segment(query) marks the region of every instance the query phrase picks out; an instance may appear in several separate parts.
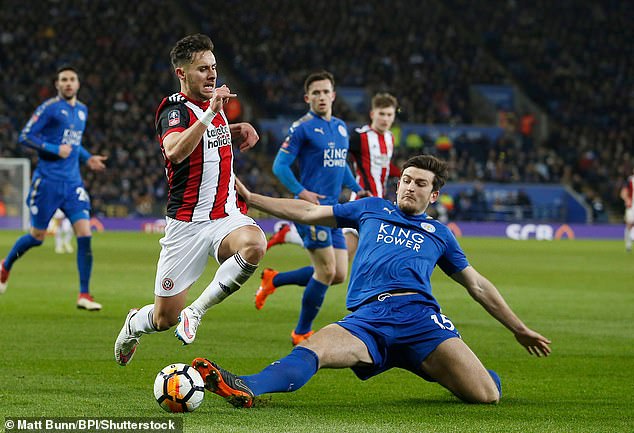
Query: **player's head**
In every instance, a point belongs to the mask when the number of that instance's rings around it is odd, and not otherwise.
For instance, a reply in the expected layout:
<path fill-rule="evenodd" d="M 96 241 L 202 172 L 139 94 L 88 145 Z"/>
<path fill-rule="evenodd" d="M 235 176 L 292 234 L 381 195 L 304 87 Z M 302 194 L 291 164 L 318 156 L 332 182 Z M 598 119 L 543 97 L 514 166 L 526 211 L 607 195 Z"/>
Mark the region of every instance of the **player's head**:
<path fill-rule="evenodd" d="M 378 93 L 372 98 L 370 116 L 371 120 L 371 127 L 380 133 L 383 133 L 390 129 L 395 119 L 396 111 L 398 107 L 397 99 L 389 93 Z"/>
<path fill-rule="evenodd" d="M 68 101 L 75 99 L 77 95 L 80 85 L 78 74 L 74 68 L 70 66 L 62 66 L 57 70 L 54 84 L 59 96 Z"/>
<path fill-rule="evenodd" d="M 181 91 L 189 97 L 196 100 L 205 101 L 211 98 L 216 85 L 217 72 L 216 71 L 216 61 L 213 51 L 214 46 L 211 40 L 208 36 L 200 34 L 193 34 L 185 37 L 178 41 L 172 49 L 170 53 L 170 58 L 176 74 L 181 84 Z"/>
<path fill-rule="evenodd" d="M 412 215 L 418 215 L 424 213 L 430 203 L 434 203 L 438 198 L 440 190 L 445 183 L 448 176 L 448 172 L 447 163 L 433 156 L 427 155 L 421 155 L 410 158 L 404 165 L 397 189 L 397 204 L 404 213 Z"/>
<path fill-rule="evenodd" d="M 306 79 L 304 83 L 304 89 L 305 93 L 304 98 L 305 102 L 309 104 L 311 110 L 317 114 L 324 117 L 329 117 L 332 113 L 332 106 L 336 96 L 334 89 L 335 83 L 333 75 L 326 71 L 318 71 L 320 72 L 311 73 Z"/>

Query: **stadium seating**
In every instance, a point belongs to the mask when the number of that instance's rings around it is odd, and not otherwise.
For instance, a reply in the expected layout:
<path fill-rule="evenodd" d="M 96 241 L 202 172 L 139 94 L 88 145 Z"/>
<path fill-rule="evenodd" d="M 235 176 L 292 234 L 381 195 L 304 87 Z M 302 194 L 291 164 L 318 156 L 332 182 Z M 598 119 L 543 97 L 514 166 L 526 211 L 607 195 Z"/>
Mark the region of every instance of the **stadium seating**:
<path fill-rule="evenodd" d="M 621 2 L 514 2 L 424 1 L 312 2 L 308 11 L 303 2 L 278 0 L 275 7 L 256 1 L 231 2 L 231 7 L 213 9 L 198 3 L 173 5 L 157 0 L 132 3 L 97 1 L 51 2 L 40 8 L 21 9 L 17 0 L 9 0 L 0 12 L 0 65 L 3 71 L 0 101 L 0 157 L 33 155 L 17 144 L 17 135 L 36 105 L 54 93 L 51 80 L 58 65 L 72 63 L 81 73 L 80 99 L 88 104 L 90 112 L 84 144 L 90 151 L 110 155 L 109 170 L 104 174 L 85 173 L 95 212 L 104 215 L 160 215 L 165 201 L 163 162 L 154 134 L 154 111 L 161 98 L 178 88 L 169 66 L 168 51 L 175 41 L 195 27 L 211 36 L 223 61 L 219 73 L 227 69 L 242 82 L 241 91 L 260 104 L 247 112 L 263 113 L 264 117 L 295 116 L 304 111 L 302 84 L 307 73 L 324 67 L 334 73 L 339 85 L 364 88 L 368 93 L 387 89 L 401 99 L 400 123 L 453 124 L 470 123 L 473 117 L 468 87 L 480 83 L 518 85 L 549 114 L 551 134 L 546 141 L 527 140 L 517 122 L 510 122 L 497 140 L 461 136 L 447 148 L 439 148 L 431 137 L 422 136 L 422 147 L 407 148 L 404 136 L 396 157 L 401 161 L 413 152 L 433 152 L 449 159 L 456 181 L 565 183 L 586 196 L 589 203 L 604 203 L 608 208 L 619 211 L 618 190 L 627 173 L 631 173 L 633 151 L 631 94 L 632 74 L 628 62 L 633 57 L 632 12 Z M 282 195 L 286 192 L 271 175 L 272 159 L 279 142 L 266 131 L 256 151 L 237 155 L 236 172 L 265 194 Z M 341 103 L 334 108 L 337 115 L 354 124 L 365 120 Z"/>

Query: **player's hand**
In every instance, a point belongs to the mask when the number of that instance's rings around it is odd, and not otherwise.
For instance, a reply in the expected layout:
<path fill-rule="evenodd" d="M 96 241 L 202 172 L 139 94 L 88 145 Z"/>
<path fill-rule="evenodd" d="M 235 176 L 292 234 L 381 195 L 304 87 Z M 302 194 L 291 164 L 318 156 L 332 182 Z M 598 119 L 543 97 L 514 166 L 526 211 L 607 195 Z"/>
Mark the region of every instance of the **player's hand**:
<path fill-rule="evenodd" d="M 362 190 L 356 193 L 358 198 L 363 198 L 372 196 L 371 192 L 367 190 Z"/>
<path fill-rule="evenodd" d="M 319 199 L 321 198 L 322 199 L 326 197 L 325 195 L 318 194 L 314 192 L 303 189 L 298 195 L 298 197 L 304 200 L 317 205 L 321 205 Z"/>
<path fill-rule="evenodd" d="M 533 330 L 527 328 L 526 330 L 515 333 L 515 337 L 518 342 L 525 347 L 529 354 L 534 355 L 539 357 L 543 356 L 547 356 L 552 352 L 550 347 L 551 341 Z"/>
<path fill-rule="evenodd" d="M 106 167 L 105 162 L 108 158 L 109 157 L 98 155 L 93 155 L 87 160 L 87 164 L 90 169 L 94 171 L 101 171 L 105 170 Z"/>
<path fill-rule="evenodd" d="M 231 93 L 230 89 L 226 85 L 222 85 L 221 87 L 214 89 L 212 98 L 210 100 L 210 106 L 213 111 L 217 113 L 223 108 L 224 103 L 228 102 L 229 98 L 237 97 L 237 94 Z"/>
<path fill-rule="evenodd" d="M 251 195 L 251 193 L 237 177 L 235 179 L 235 184 L 237 193 L 247 202 L 247 205 L 249 203 Z"/>
<path fill-rule="evenodd" d="M 68 144 L 61 144 L 59 147 L 58 154 L 61 158 L 65 159 L 71 154 L 72 150 L 72 146 Z"/>
<path fill-rule="evenodd" d="M 238 145 L 241 152 L 247 151 L 249 149 L 255 146 L 259 139 L 259 135 L 255 129 L 251 124 L 244 122 L 236 124 L 232 126 L 239 126 L 239 130 L 232 135 L 234 143 Z"/>

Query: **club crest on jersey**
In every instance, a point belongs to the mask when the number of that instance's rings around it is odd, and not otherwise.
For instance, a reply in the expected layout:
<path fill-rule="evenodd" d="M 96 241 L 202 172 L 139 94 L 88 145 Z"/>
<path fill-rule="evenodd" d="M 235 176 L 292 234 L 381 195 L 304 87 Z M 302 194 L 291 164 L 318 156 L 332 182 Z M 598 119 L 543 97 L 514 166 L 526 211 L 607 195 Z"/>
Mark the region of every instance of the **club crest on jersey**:
<path fill-rule="evenodd" d="M 317 239 L 321 242 L 323 242 L 327 240 L 328 236 L 327 232 L 323 230 L 321 230 L 317 232 Z"/>
<path fill-rule="evenodd" d="M 174 287 L 174 283 L 172 279 L 168 278 L 164 278 L 161 283 L 162 288 L 167 291 L 169 291 L 173 289 Z"/>
<path fill-rule="evenodd" d="M 179 124 L 180 122 L 180 114 L 178 110 L 171 110 L 168 114 L 168 126 L 174 126 Z"/>
<path fill-rule="evenodd" d="M 85 121 L 86 119 L 86 115 L 83 111 L 79 111 L 78 113 L 78 117 L 81 121 Z"/>
<path fill-rule="evenodd" d="M 420 225 L 422 229 L 430 233 L 434 233 L 436 230 L 435 226 L 432 225 L 432 224 L 424 222 L 423 221 Z"/>
<path fill-rule="evenodd" d="M 339 132 L 341 136 L 345 137 L 349 136 L 348 135 L 346 128 L 342 125 L 339 125 L 338 128 L 338 132 Z"/>

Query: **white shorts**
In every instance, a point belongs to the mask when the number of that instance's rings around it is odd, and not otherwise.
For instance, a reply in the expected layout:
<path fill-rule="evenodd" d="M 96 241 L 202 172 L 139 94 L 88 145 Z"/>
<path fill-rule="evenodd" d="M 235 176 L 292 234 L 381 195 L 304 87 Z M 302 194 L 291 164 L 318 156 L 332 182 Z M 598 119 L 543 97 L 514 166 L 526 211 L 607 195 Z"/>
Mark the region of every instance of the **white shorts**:
<path fill-rule="evenodd" d="M 207 264 L 209 256 L 213 256 L 218 262 L 217 252 L 223 239 L 233 231 L 244 226 L 254 226 L 260 228 L 253 219 L 241 213 L 236 213 L 224 218 L 216 220 L 191 222 L 185 222 L 166 217 L 165 236 L 160 240 L 161 250 L 157 268 L 154 293 L 158 296 L 167 297 L 175 296 L 193 284 L 202 274 Z"/>
<path fill-rule="evenodd" d="M 625 212 L 625 222 L 628 224 L 634 224 L 634 208 L 627 208 Z"/>
<path fill-rule="evenodd" d="M 351 234 L 359 238 L 359 234 L 357 230 L 357 229 L 346 227 L 347 228 L 342 228 L 342 231 L 344 235 Z"/>

